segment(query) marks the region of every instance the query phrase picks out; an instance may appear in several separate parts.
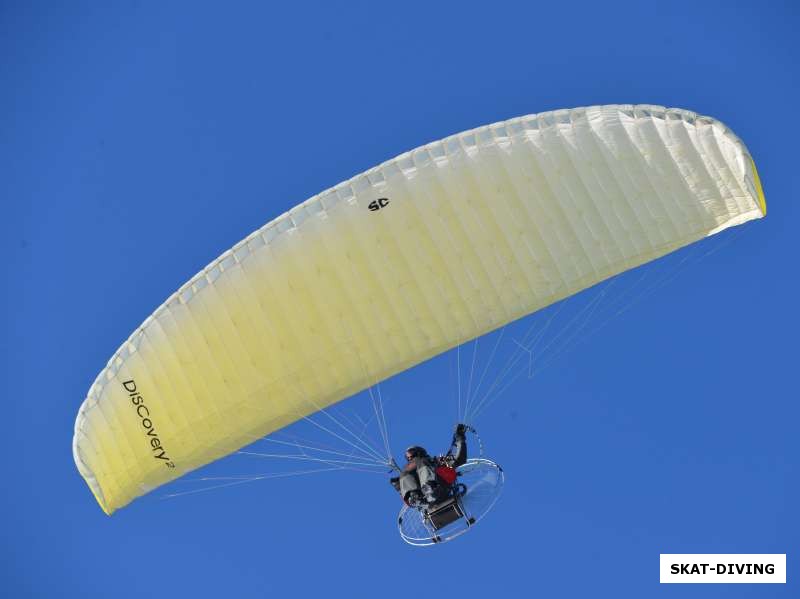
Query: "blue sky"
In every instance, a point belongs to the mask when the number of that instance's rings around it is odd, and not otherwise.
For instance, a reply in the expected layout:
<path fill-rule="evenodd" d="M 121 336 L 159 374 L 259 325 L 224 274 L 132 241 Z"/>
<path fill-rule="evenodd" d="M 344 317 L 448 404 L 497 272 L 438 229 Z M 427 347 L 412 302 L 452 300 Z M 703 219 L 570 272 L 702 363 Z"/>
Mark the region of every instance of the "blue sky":
<path fill-rule="evenodd" d="M 0 198 L 4 266 L 2 308 L 3 427 L 0 436 L 3 482 L 0 500 L 0 595 L 7 597 L 254 597 L 277 596 L 408 597 L 412 593 L 453 593 L 461 597 L 787 597 L 796 595 L 800 543 L 797 360 L 797 197 L 800 175 L 796 162 L 800 9 L 792 2 L 468 3 L 165 3 L 132 2 L 0 4 Z M 617 102 L 685 107 L 723 120 L 747 142 L 764 184 L 770 215 L 706 246 L 683 267 L 680 256 L 659 266 L 670 276 L 597 333 L 580 340 L 537 376 L 514 383 L 476 422 L 489 454 L 506 467 L 507 487 L 496 509 L 477 529 L 455 542 L 426 551 L 402 544 L 393 527 L 399 503 L 382 476 L 344 471 L 270 480 L 169 499 L 160 490 L 108 518 L 101 512 L 72 463 L 71 440 L 75 414 L 93 379 L 122 340 L 177 287 L 216 256 L 262 224 L 315 193 L 412 147 L 485 123 L 550 109 Z M 447 443 L 456 410 L 452 353 L 382 385 L 394 449 L 419 441 L 433 448 Z M 788 553 L 788 585 L 658 585 L 658 554 L 705 553 Z M 240 461 L 215 465 L 223 473 L 268 471 L 284 466 Z M 345 406 L 352 413 L 370 414 L 363 395 Z"/>

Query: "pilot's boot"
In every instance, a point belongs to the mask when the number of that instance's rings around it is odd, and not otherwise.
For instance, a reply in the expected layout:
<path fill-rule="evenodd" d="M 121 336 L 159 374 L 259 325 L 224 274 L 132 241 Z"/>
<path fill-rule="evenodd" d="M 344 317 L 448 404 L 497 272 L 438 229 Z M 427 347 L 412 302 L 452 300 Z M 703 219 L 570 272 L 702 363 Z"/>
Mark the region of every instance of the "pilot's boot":
<path fill-rule="evenodd" d="M 437 503 L 438 498 L 435 488 L 430 484 L 426 484 L 422 486 L 422 492 L 426 502 L 429 504 Z"/>
<path fill-rule="evenodd" d="M 406 503 L 411 507 L 417 507 L 421 504 L 424 503 L 422 494 L 417 490 L 412 490 L 407 493 L 406 499 Z"/>

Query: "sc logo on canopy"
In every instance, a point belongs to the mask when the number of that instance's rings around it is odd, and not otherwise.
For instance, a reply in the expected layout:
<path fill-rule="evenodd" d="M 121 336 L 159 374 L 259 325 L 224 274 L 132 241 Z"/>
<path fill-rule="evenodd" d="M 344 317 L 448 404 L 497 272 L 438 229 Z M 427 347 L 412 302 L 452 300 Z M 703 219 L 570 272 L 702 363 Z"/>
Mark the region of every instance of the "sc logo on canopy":
<path fill-rule="evenodd" d="M 390 202 L 389 198 L 381 198 L 372 201 L 368 205 L 368 209 L 371 211 L 377 211 L 381 209 L 386 207 Z"/>

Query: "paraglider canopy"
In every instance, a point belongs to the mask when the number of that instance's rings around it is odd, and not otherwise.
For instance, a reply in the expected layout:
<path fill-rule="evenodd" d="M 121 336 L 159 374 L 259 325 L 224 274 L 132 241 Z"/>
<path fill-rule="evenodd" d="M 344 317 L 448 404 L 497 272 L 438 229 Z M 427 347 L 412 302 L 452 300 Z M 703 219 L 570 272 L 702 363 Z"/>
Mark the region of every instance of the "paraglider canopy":
<path fill-rule="evenodd" d="M 103 509 L 108 515 L 141 495 L 430 358 L 617 275 L 722 230 L 764 216 L 767 207 L 753 162 L 742 141 L 721 122 L 688 111 L 655 106 L 609 105 L 534 114 L 464 132 L 401 155 L 313 197 L 249 235 L 202 270 L 157 308 L 116 352 L 91 387 L 76 419 L 73 446 L 74 461 Z M 477 520 L 494 501 L 472 503 L 482 490 L 502 486 L 502 476 L 485 463 L 474 463 L 462 472 L 462 480 L 478 479 L 457 502 Z"/>

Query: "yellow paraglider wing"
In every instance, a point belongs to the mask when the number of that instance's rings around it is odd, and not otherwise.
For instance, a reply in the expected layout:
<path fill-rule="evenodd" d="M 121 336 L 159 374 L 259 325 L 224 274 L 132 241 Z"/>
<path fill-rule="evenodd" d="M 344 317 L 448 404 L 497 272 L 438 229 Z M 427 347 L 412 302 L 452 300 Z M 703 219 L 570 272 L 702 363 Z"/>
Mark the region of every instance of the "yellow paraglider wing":
<path fill-rule="evenodd" d="M 757 174 L 744 144 L 720 122 L 688 111 L 651 106 L 616 105 L 564 110 L 527 116 L 465 132 L 402 155 L 314 197 L 256 231 L 212 263 L 168 299 L 124 343 L 96 379 L 77 417 L 74 440 L 74 459 L 103 509 L 109 514 L 144 493 L 419 362 L 613 276 L 725 228 L 765 215 L 766 207 Z"/>

